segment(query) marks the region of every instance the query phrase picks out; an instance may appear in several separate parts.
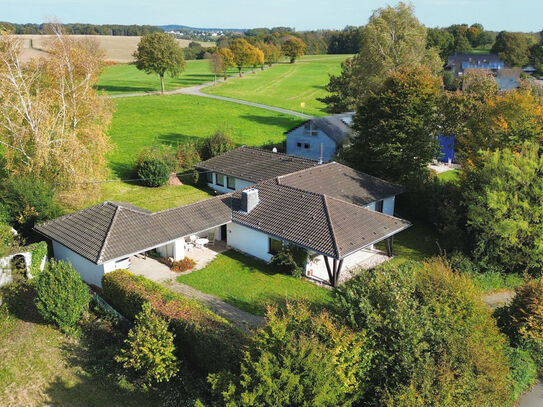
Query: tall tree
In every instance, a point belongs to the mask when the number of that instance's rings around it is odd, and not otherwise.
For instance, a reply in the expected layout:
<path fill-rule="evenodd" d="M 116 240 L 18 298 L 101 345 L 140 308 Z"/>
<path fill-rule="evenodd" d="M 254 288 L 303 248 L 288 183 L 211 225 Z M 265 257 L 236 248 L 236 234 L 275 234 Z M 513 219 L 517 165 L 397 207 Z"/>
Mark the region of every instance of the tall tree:
<path fill-rule="evenodd" d="M 223 70 L 224 72 L 225 65 L 224 61 L 221 55 L 217 53 L 214 53 L 210 56 L 209 61 L 210 70 L 214 73 L 214 85 L 216 82 L 216 78 L 218 74 L 222 74 Z"/>
<path fill-rule="evenodd" d="M 241 78 L 241 73 L 243 66 L 247 66 L 251 63 L 253 56 L 253 46 L 247 41 L 243 38 L 234 38 L 230 43 L 230 50 L 232 51 L 234 58 L 234 64 L 238 69 L 239 75 Z"/>
<path fill-rule="evenodd" d="M 228 77 L 227 72 L 229 68 L 234 67 L 234 56 L 232 52 L 229 48 L 220 48 L 217 50 L 217 54 L 221 57 L 222 61 L 222 66 L 221 64 L 222 70 L 222 74 L 225 81 Z"/>
<path fill-rule="evenodd" d="M 290 63 L 294 63 L 296 59 L 301 57 L 305 54 L 306 44 L 302 39 L 297 37 L 292 36 L 286 40 L 282 45 L 281 49 L 282 49 L 283 54 L 290 58 Z"/>
<path fill-rule="evenodd" d="M 48 47 L 48 57 L 26 63 L 20 60 L 21 41 L 7 34 L 0 35 L 0 145 L 2 146 L 8 172 L 17 175 L 27 175 L 55 184 L 59 190 L 72 193 L 71 198 L 85 196 L 77 193 L 94 190 L 92 186 L 83 183 L 104 178 L 107 172 L 105 156 L 110 147 L 106 132 L 111 121 L 112 105 L 107 99 L 99 97 L 94 89 L 101 71 L 103 53 L 94 41 L 82 41 L 63 34 L 61 26 L 52 24 L 49 28 L 54 35 Z"/>
<path fill-rule="evenodd" d="M 445 62 L 454 49 L 454 38 L 452 34 L 444 29 L 436 28 L 429 28 L 427 31 L 427 42 L 426 44 L 427 48 L 436 48 L 439 52 L 441 59 Z"/>
<path fill-rule="evenodd" d="M 499 33 L 493 46 L 491 52 L 496 54 L 508 65 L 512 67 L 527 65 L 529 58 L 529 52 L 530 42 L 526 34 L 503 31 Z"/>
<path fill-rule="evenodd" d="M 370 174 L 398 182 L 403 182 L 408 178 L 422 173 L 439 152 L 438 136 L 438 112 L 437 107 L 439 91 L 442 83 L 441 78 L 434 75 L 426 68 L 403 68 L 390 74 L 379 91 L 371 94 L 361 102 L 354 118 L 353 127 L 356 132 L 350 144 L 341 155 L 354 167 Z"/>
<path fill-rule="evenodd" d="M 164 77 L 166 73 L 173 77 L 177 77 L 185 68 L 184 52 L 179 46 L 175 38 L 168 34 L 164 33 L 153 33 L 142 36 L 137 49 L 133 55 L 136 61 L 136 67 L 140 70 L 142 70 L 149 74 L 154 73 L 159 75 L 161 82 L 161 92 L 164 93 Z"/>
<path fill-rule="evenodd" d="M 264 68 L 265 59 L 263 51 L 257 47 L 253 46 L 251 60 L 251 64 L 253 67 L 253 72 L 255 71 L 254 70 L 257 66 L 261 66 L 262 71 Z"/>
<path fill-rule="evenodd" d="M 378 9 L 374 13 L 363 31 L 362 41 L 360 52 L 344 68 L 340 77 L 332 76 L 326 90 L 332 94 L 322 99 L 328 106 L 329 110 L 336 112 L 355 110 L 356 104 L 351 101 L 359 101 L 380 87 L 391 72 L 402 67 L 420 67 L 425 66 L 435 73 L 441 71 L 443 65 L 435 48 L 426 49 L 427 35 L 425 27 L 415 17 L 413 7 L 402 2 L 395 6 Z"/>

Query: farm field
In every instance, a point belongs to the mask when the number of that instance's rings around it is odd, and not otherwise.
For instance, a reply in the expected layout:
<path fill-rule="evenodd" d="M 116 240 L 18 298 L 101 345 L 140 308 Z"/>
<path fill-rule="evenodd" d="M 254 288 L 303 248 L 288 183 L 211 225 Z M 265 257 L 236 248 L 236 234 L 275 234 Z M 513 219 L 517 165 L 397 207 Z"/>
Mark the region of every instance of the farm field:
<path fill-rule="evenodd" d="M 225 129 L 238 145 L 260 146 L 269 143 L 283 143 L 285 131 L 301 123 L 301 119 L 295 117 L 248 106 L 217 100 L 187 95 L 171 95 L 169 96 L 151 96 L 115 99 L 116 108 L 109 134 L 115 149 L 109 155 L 110 166 L 118 177 L 125 178 L 129 177 L 135 160 L 141 148 L 155 143 L 175 145 L 189 141 L 197 141 L 212 134 L 219 129 Z"/>
<path fill-rule="evenodd" d="M 100 46 L 105 52 L 105 59 L 109 61 L 121 63 L 128 63 L 133 61 L 132 55 L 136 49 L 139 41 L 141 37 L 137 36 L 115 36 L 93 35 L 73 35 L 74 38 L 90 38 L 96 40 Z M 32 56 L 37 56 L 46 54 L 42 51 L 47 49 L 47 42 L 51 35 L 26 34 L 15 35 L 23 40 L 23 61 Z M 177 41 L 181 47 L 187 47 L 191 41 L 179 39 Z M 216 44 L 212 42 L 199 42 L 204 46 L 212 47 Z"/>
<path fill-rule="evenodd" d="M 96 90 L 104 91 L 108 94 L 115 94 L 160 91 L 160 80 L 158 75 L 146 73 L 137 69 L 135 65 L 127 64 L 118 64 L 105 67 L 104 71 L 100 77 Z M 186 62 L 185 71 L 181 74 L 179 78 L 173 78 L 168 75 L 165 76 L 165 90 L 171 90 L 191 86 L 213 81 L 214 77 L 209 68 L 209 60 L 190 60 Z M 234 75 L 237 73 L 237 68 L 229 69 L 228 75 Z"/>
<path fill-rule="evenodd" d="M 297 60 L 295 64 L 285 63 L 279 63 L 263 71 L 259 71 L 254 75 L 248 75 L 241 78 L 234 78 L 213 88 L 205 88 L 204 92 L 217 95 L 235 98 L 288 109 L 316 116 L 322 116 L 326 115 L 324 103 L 315 100 L 327 95 L 325 87 L 329 80 L 329 74 L 339 75 L 341 68 L 341 63 L 350 55 L 309 55 Z M 305 103 L 305 107 L 301 108 L 301 103 Z"/>

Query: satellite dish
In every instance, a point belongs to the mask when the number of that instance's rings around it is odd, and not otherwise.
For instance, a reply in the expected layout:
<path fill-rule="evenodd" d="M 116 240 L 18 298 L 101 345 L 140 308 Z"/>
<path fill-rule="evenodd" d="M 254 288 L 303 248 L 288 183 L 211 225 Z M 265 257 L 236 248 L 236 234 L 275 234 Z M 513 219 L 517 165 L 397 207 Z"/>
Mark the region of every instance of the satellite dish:
<path fill-rule="evenodd" d="M 273 147 L 272 151 L 273 153 L 277 153 L 277 151 L 278 151 L 276 147 Z"/>

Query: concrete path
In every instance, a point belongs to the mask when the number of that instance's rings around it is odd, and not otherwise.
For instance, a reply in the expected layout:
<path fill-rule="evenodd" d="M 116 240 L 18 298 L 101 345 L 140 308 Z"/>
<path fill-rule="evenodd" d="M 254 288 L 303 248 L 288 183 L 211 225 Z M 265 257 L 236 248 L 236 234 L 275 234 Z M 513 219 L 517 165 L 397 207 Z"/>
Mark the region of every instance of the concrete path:
<path fill-rule="evenodd" d="M 493 310 L 510 302 L 514 295 L 514 291 L 505 290 L 503 291 L 493 292 L 482 296 L 482 300 Z"/>
<path fill-rule="evenodd" d="M 202 89 L 215 85 L 215 81 L 202 84 L 164 92 L 164 95 L 172 95 L 181 94 L 204 97 L 240 104 L 272 111 L 284 114 L 295 116 L 304 119 L 311 119 L 313 116 L 308 115 L 298 112 L 278 107 L 261 104 L 238 99 L 203 93 Z M 113 99 L 119 98 L 136 97 L 156 95 L 161 95 L 161 92 L 155 91 L 155 92 L 126 93 L 126 94 L 111 95 L 107 97 Z M 216 81 L 219 83 L 224 82 L 224 79 L 220 79 Z M 244 76 L 251 72 L 246 72 L 241 74 Z"/>
<path fill-rule="evenodd" d="M 151 258 L 134 257 L 130 268 L 130 272 L 137 275 L 141 275 L 191 299 L 195 299 L 199 301 L 216 313 L 223 317 L 242 330 L 248 332 L 253 328 L 263 325 L 265 321 L 263 317 L 252 314 L 242 310 L 227 303 L 212 295 L 204 293 L 187 285 L 177 282 L 176 277 L 180 274 L 171 271 L 167 266 Z M 205 261 L 211 261 L 208 255 Z"/>
<path fill-rule="evenodd" d="M 543 378 L 540 378 L 533 388 L 522 397 L 519 402 L 518 407 L 539 407 L 543 406 Z"/>

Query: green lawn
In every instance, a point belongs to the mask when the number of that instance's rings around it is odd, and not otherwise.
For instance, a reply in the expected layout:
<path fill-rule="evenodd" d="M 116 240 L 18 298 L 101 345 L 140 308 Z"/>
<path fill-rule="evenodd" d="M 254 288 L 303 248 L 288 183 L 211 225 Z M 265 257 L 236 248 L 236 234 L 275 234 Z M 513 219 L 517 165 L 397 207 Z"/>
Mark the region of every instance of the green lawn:
<path fill-rule="evenodd" d="M 395 260 L 402 262 L 406 260 L 411 260 L 422 261 L 439 253 L 438 236 L 432 227 L 423 223 L 416 222 L 409 228 L 394 236 L 394 252 Z M 375 246 L 382 251 L 387 250 L 383 241 Z"/>
<path fill-rule="evenodd" d="M 276 64 L 270 68 L 242 78 L 233 78 L 213 88 L 206 88 L 204 92 L 285 108 L 306 113 L 311 115 L 322 116 L 328 114 L 324 111 L 325 105 L 315 99 L 326 96 L 325 86 L 329 81 L 329 74 L 340 74 L 340 63 L 350 56 L 346 55 L 310 55 L 297 60 L 295 64 L 285 63 Z M 300 103 L 305 103 L 305 109 L 301 107 Z"/>
<path fill-rule="evenodd" d="M 157 74 L 148 74 L 139 70 L 133 64 L 117 64 L 105 68 L 98 82 L 97 89 L 105 92 L 109 94 L 115 94 L 158 91 L 160 90 L 160 80 Z M 165 86 L 166 90 L 171 90 L 200 84 L 213 81 L 214 77 L 209 68 L 209 60 L 191 60 L 186 62 L 186 67 L 184 72 L 176 79 L 166 75 L 165 80 Z M 229 69 L 228 75 L 234 75 L 237 73 L 237 69 Z"/>
<path fill-rule="evenodd" d="M 112 142 L 116 148 L 109 156 L 110 165 L 116 175 L 125 178 L 129 177 L 132 170 L 134 161 L 142 147 L 158 143 L 174 145 L 188 141 L 196 141 L 208 136 L 222 128 L 227 129 L 236 143 L 240 145 L 262 145 L 270 142 L 281 143 L 285 138 L 283 132 L 301 123 L 300 119 L 288 115 L 228 102 L 187 95 L 172 95 L 168 96 L 152 96 L 115 99 L 116 108 L 109 134 Z"/>
<path fill-rule="evenodd" d="M 212 294 L 232 305 L 257 315 L 264 315 L 266 304 L 276 304 L 283 307 L 286 300 L 306 300 L 315 309 L 325 307 L 331 302 L 331 291 L 306 281 L 282 274 L 277 273 L 267 264 L 261 261 L 244 255 L 234 251 L 229 251 L 217 256 L 215 260 L 203 269 L 178 277 L 179 282 L 193 287 L 204 292 Z"/>
<path fill-rule="evenodd" d="M 439 174 L 438 177 L 441 181 L 446 182 L 457 182 L 459 179 L 460 174 L 460 170 L 451 170 Z"/>

